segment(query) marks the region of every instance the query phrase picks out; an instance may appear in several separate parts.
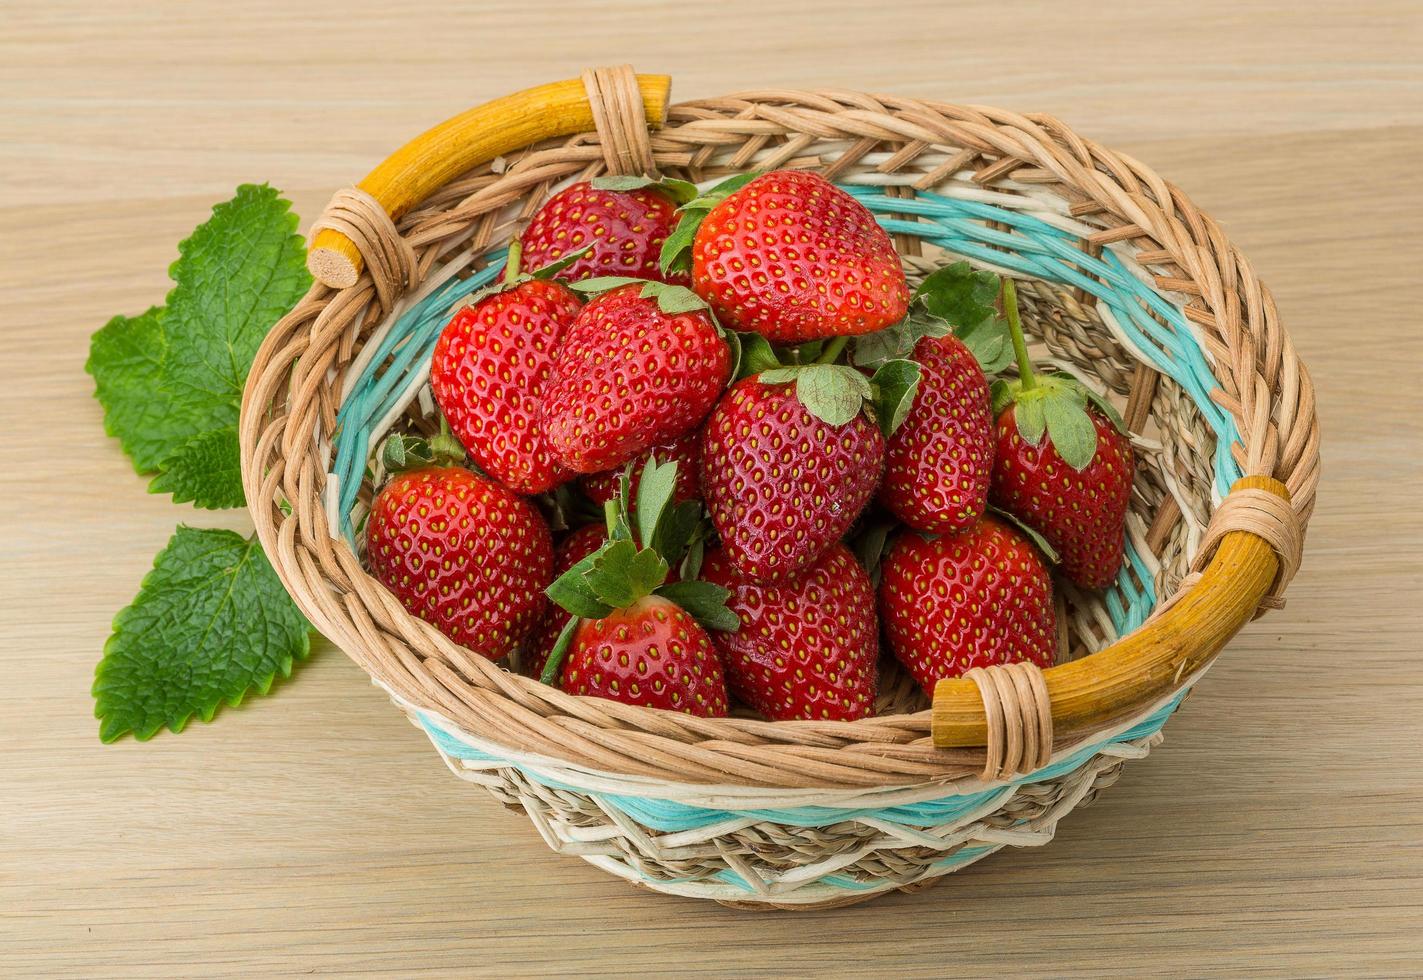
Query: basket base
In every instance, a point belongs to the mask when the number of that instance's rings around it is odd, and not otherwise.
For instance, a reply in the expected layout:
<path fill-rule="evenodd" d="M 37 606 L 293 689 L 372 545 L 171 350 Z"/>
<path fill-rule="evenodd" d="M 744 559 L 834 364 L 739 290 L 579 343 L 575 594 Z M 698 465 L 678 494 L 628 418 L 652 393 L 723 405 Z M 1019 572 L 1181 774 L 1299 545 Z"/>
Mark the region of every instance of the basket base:
<path fill-rule="evenodd" d="M 936 876 L 915 882 L 890 890 L 848 895 L 813 903 L 790 903 L 726 900 L 715 900 L 717 904 L 733 909 L 751 911 L 775 910 L 797 912 L 829 910 L 856 905 L 875 900 L 896 892 L 912 894 L 926 889 L 938 883 L 944 876 Z"/>

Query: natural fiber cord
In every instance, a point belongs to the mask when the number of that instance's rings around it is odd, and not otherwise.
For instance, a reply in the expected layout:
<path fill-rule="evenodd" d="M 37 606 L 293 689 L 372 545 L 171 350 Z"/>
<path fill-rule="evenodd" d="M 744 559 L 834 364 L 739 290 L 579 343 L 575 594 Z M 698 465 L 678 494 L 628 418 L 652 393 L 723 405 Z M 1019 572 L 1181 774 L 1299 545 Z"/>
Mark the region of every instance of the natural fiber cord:
<path fill-rule="evenodd" d="M 1144 756 L 1201 672 L 1171 678 L 1167 692 L 1084 728 L 1057 727 L 1042 670 L 1020 666 L 973 673 L 989 723 L 987 748 L 934 748 L 926 700 L 903 670 L 886 660 L 875 717 L 856 722 L 768 722 L 752 716 L 704 719 L 569 695 L 473 655 L 409 614 L 361 566 L 362 522 L 381 472 L 373 450 L 390 430 L 432 431 L 437 421 L 428 391 L 429 354 L 454 305 L 500 273 L 506 242 L 553 191 L 604 172 L 659 173 L 705 184 L 751 169 L 817 168 L 858 197 L 893 236 L 912 281 L 959 257 L 1015 279 L 1035 361 L 1068 370 L 1125 407 L 1139 463 L 1128 521 L 1128 560 L 1115 585 L 1100 595 L 1061 588 L 1061 663 L 1099 653 L 1175 605 L 1217 553 L 1228 554 L 1240 530 L 1266 542 L 1279 560 L 1262 609 L 1277 605 L 1298 566 L 1319 473 L 1313 391 L 1267 290 L 1215 222 L 1148 167 L 1082 138 L 1052 117 L 848 92 L 767 91 L 671 105 L 664 124 L 627 68 L 584 73 L 595 131 L 523 147 L 471 168 L 393 222 L 364 190 L 340 191 L 317 225 L 347 235 L 365 268 L 341 289 L 318 284 L 266 339 L 249 378 L 241 424 L 244 482 L 257 530 L 277 572 L 315 626 L 356 660 L 428 736 L 454 773 L 525 812 L 550 846 L 646 887 L 749 907 L 810 908 L 849 904 L 894 889 L 915 890 L 1004 846 L 1038 846 L 1050 840 L 1058 821 L 1114 781 L 1123 761 Z"/>

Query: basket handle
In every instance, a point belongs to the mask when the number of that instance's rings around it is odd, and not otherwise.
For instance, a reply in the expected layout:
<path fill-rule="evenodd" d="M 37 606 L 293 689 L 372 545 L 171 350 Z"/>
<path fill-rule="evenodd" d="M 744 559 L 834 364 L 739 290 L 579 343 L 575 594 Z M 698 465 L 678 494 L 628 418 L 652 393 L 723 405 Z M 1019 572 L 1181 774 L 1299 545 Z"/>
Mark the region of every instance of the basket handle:
<path fill-rule="evenodd" d="M 634 80 L 648 128 L 664 124 L 670 95 L 670 75 L 631 74 L 631 69 L 598 69 L 576 78 L 535 87 L 477 106 L 447 120 L 412 139 L 372 170 L 358 185 L 393 222 L 446 183 L 475 166 L 503 154 L 552 137 L 573 135 L 595 129 L 606 134 L 628 107 L 619 103 L 617 82 Z M 341 230 L 324 226 L 313 236 L 306 263 L 314 277 L 329 287 L 342 288 L 354 285 L 365 263 L 353 240 Z"/>
<path fill-rule="evenodd" d="M 1302 534 L 1285 485 L 1269 477 L 1247 476 L 1237 482 L 1213 519 L 1200 555 L 1216 548 L 1196 583 L 1175 598 L 1174 602 L 1135 631 L 1095 654 L 1042 671 L 1051 710 L 1051 732 L 1058 734 L 1095 730 L 1131 715 L 1175 692 L 1183 679 L 1210 663 L 1233 635 L 1261 608 L 1274 605 L 1298 563 Z M 935 688 L 931 717 L 932 743 L 942 748 L 991 746 L 1002 737 L 1002 725 L 990 725 L 983 693 L 974 679 L 954 678 L 939 681 Z M 994 705 L 996 718 L 1019 707 Z"/>

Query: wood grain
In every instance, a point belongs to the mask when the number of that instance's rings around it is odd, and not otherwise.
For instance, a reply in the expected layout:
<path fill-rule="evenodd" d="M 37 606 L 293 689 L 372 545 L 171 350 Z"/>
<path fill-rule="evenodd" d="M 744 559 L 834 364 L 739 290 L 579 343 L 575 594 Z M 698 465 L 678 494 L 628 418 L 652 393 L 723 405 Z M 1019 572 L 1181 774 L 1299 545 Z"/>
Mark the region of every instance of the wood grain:
<path fill-rule="evenodd" d="M 1423 445 L 1423 335 L 1413 303 L 1420 264 L 1423 20 L 1415 3 L 1381 0 L 1342 5 L 1192 4 L 816 3 L 815 14 L 736 0 L 700 20 L 682 5 L 579 4 L 494 0 L 460 11 L 379 4 L 22 4 L 0 3 L 0 409 L 10 448 L 0 489 L 0 973 L 8 976 L 463 975 L 874 975 L 1417 974 L 1423 945 L 1423 661 L 1423 516 L 1417 503 Z M 741 913 L 636 891 L 575 859 L 550 854 L 528 824 L 444 772 L 432 750 L 340 653 L 326 646 L 276 695 L 149 744 L 99 745 L 88 689 L 111 614 L 127 602 L 175 522 L 231 523 L 148 495 L 102 427 L 83 366 L 89 334 L 110 316 L 161 301 L 175 243 L 240 181 L 271 180 L 309 221 L 331 194 L 419 130 L 481 100 L 620 60 L 674 75 L 674 99 L 765 86 L 832 84 L 1045 111 L 1161 170 L 1222 222 L 1272 287 L 1295 342 L 1315 374 L 1325 435 L 1325 483 L 1289 608 L 1246 628 L 1167 729 L 1167 743 L 1040 850 L 998 855 L 918 895 L 802 917 Z"/>

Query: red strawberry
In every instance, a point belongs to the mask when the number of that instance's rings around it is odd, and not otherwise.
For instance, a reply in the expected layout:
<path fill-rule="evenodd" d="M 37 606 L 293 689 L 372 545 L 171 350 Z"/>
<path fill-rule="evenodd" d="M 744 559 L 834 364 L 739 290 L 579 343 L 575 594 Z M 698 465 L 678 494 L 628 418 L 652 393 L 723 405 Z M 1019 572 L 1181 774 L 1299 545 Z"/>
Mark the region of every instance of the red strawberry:
<path fill-rule="evenodd" d="M 707 506 L 730 563 L 746 578 L 761 582 L 786 580 L 814 563 L 849 528 L 873 494 L 883 468 L 885 440 L 878 427 L 860 410 L 842 425 L 833 425 L 812 414 L 796 393 L 801 384 L 762 383 L 769 373 L 742 380 L 732 387 L 713 411 L 704 433 L 701 483 Z M 854 373 L 853 369 L 826 366 L 826 370 Z"/>
<path fill-rule="evenodd" d="M 601 276 L 622 276 L 689 284 L 689 277 L 684 274 L 664 277 L 658 263 L 661 247 L 678 222 L 677 207 L 665 194 L 649 187 L 625 191 L 598 188 L 587 182 L 578 182 L 553 195 L 533 216 L 521 237 L 526 266 L 537 269 L 577 252 L 588 251 L 561 271 L 558 278 L 574 281 Z"/>
<path fill-rule="evenodd" d="M 562 686 L 567 692 L 677 711 L 705 717 L 723 717 L 729 711 L 722 665 L 706 631 L 680 605 L 658 595 L 647 595 L 599 620 L 585 619 L 575 630 L 563 669 Z"/>
<path fill-rule="evenodd" d="M 890 237 L 862 204 L 818 175 L 803 171 L 775 171 L 756 178 L 715 206 L 701 222 L 692 244 L 693 289 L 706 300 L 722 323 L 736 330 L 757 332 L 773 342 L 790 344 L 836 336 L 870 333 L 895 323 L 905 316 L 910 296 L 905 276 Z"/>
<path fill-rule="evenodd" d="M 967 528 L 985 512 L 993 458 L 992 420 L 988 381 L 974 356 L 957 337 L 949 335 L 920 339 L 913 352 L 922 374 L 908 419 L 888 438 L 885 475 L 878 498 L 902 522 L 924 532 L 948 532 Z"/>
<path fill-rule="evenodd" d="M 659 297 L 643 298 L 643 286 L 634 283 L 614 289 L 588 302 L 568 331 L 557 354 L 544 405 L 543 422 L 549 444 L 564 466 L 585 474 L 616 468 L 646 449 L 689 432 L 703 420 L 727 382 L 731 366 L 729 349 L 704 309 L 669 314 L 661 310 Z"/>
<path fill-rule="evenodd" d="M 521 655 L 521 667 L 524 673 L 536 679 L 541 676 L 549 655 L 571 615 L 559 606 L 551 602 Z M 557 577 L 600 548 L 607 539 L 605 526 L 591 523 L 567 535 L 559 544 L 555 553 L 553 577 Z"/>
<path fill-rule="evenodd" d="M 674 501 L 681 502 L 700 498 L 699 478 L 702 432 L 695 430 L 680 437 L 657 444 L 634 458 L 630 478 L 630 496 L 635 499 L 643 466 L 648 458 L 656 458 L 659 462 L 676 461 L 678 466 Z M 616 497 L 622 468 L 600 473 L 586 475 L 579 481 L 585 495 L 598 504 L 603 504 Z"/>
<path fill-rule="evenodd" d="M 890 649 L 930 696 L 938 679 L 960 676 L 969 669 L 1028 660 L 1043 668 L 1053 664 L 1056 648 L 1056 621 L 1049 570 L 1037 550 L 1022 532 L 989 515 L 967 530 L 929 540 L 911 532 L 900 535 L 881 566 L 880 605 Z"/>
<path fill-rule="evenodd" d="M 431 385 L 435 398 L 455 435 L 482 469 L 519 494 L 537 494 L 549 489 L 572 475 L 554 460 L 539 422 L 539 409 L 545 397 L 544 387 L 552 368 L 554 351 L 582 305 L 576 295 L 565 287 L 551 281 L 525 280 L 510 288 L 485 297 L 459 311 L 444 329 L 434 350 L 431 367 Z"/>
<path fill-rule="evenodd" d="M 994 402 L 997 447 L 991 487 L 991 501 L 1040 534 L 1057 551 L 1065 575 L 1084 588 L 1105 588 L 1114 582 L 1124 560 L 1125 524 L 1134 476 L 1134 455 L 1124 426 L 1111 405 L 1068 376 L 1035 376 L 1018 319 L 1013 283 L 1004 279 L 1004 301 L 1019 366 L 1019 380 L 995 385 Z"/>
<path fill-rule="evenodd" d="M 760 585 L 740 578 L 721 550 L 708 554 L 701 573 L 706 580 L 731 590 L 728 607 L 741 618 L 738 631 L 713 633 L 713 641 L 723 657 L 731 690 L 743 701 L 770 719 L 853 720 L 873 715 L 878 655 L 878 633 L 874 589 L 867 574 L 844 545 L 836 543 L 814 564 L 791 583 Z"/>
<path fill-rule="evenodd" d="M 375 496 L 367 526 L 366 559 L 371 571 L 411 613 L 431 623 L 456 642 L 493 660 L 510 653 L 530 632 L 545 605 L 544 590 L 552 579 L 553 554 L 550 531 L 535 508 L 498 484 L 459 467 L 434 466 L 395 475 Z"/>

